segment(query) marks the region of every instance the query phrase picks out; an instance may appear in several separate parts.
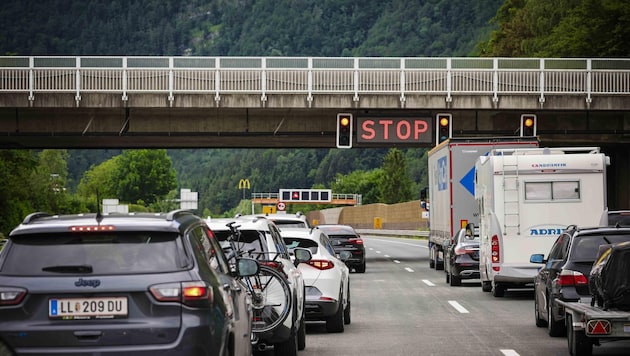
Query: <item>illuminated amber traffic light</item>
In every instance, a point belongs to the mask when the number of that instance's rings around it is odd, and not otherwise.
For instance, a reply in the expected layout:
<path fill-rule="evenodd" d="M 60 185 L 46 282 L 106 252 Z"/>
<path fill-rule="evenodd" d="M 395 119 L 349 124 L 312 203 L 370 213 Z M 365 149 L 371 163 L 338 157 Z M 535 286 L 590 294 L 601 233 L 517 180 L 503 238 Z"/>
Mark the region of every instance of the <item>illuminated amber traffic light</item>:
<path fill-rule="evenodd" d="M 352 148 L 352 114 L 345 113 L 341 113 L 337 115 L 337 127 L 336 144 L 338 148 Z"/>
<path fill-rule="evenodd" d="M 536 132 L 537 118 L 535 114 L 521 114 L 520 137 L 527 137 L 536 136 Z"/>
<path fill-rule="evenodd" d="M 436 145 L 452 137 L 452 114 L 437 114 L 436 119 L 437 126 L 436 135 Z"/>

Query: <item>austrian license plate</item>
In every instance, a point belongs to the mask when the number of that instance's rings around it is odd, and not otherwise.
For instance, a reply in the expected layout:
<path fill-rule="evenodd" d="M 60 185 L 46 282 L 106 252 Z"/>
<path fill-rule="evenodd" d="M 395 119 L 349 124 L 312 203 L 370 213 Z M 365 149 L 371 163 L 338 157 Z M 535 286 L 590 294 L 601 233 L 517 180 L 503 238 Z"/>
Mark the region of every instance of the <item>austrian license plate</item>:
<path fill-rule="evenodd" d="M 88 319 L 106 319 L 125 318 L 128 314 L 128 301 L 126 297 L 105 297 L 101 298 L 62 298 L 49 300 L 49 317 L 53 319 L 79 320 Z"/>

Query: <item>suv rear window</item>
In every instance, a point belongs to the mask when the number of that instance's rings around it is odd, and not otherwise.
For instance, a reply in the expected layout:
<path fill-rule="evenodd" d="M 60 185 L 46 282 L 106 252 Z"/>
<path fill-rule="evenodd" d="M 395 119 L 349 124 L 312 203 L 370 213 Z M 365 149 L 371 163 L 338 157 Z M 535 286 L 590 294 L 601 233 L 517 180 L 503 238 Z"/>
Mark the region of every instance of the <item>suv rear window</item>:
<path fill-rule="evenodd" d="M 265 259 L 268 254 L 268 249 L 265 240 L 264 232 L 260 232 L 256 230 L 240 230 L 240 237 L 238 241 L 235 241 L 236 249 L 246 252 L 252 255 L 252 257 L 259 259 Z M 229 232 L 224 233 L 214 232 L 215 236 L 220 242 L 221 246 L 228 257 L 231 257 L 231 246 L 227 240 L 230 234 Z"/>
<path fill-rule="evenodd" d="M 67 273 L 107 274 L 150 273 L 156 273 L 182 270 L 182 257 L 178 252 L 182 247 L 177 233 L 163 232 L 109 232 L 84 234 L 77 233 L 21 235 L 12 239 L 11 249 L 6 255 L 6 259 L 0 270 L 3 274 L 23 276 L 50 275 Z"/>
<path fill-rule="evenodd" d="M 610 235 L 583 235 L 576 238 L 575 245 L 572 249 L 572 258 L 576 261 L 594 262 L 596 260 L 599 250 L 599 246 L 619 242 L 630 241 L 630 235 L 612 234 Z"/>
<path fill-rule="evenodd" d="M 272 221 L 281 229 L 294 228 L 309 228 L 306 222 L 294 220 L 269 219 Z"/>

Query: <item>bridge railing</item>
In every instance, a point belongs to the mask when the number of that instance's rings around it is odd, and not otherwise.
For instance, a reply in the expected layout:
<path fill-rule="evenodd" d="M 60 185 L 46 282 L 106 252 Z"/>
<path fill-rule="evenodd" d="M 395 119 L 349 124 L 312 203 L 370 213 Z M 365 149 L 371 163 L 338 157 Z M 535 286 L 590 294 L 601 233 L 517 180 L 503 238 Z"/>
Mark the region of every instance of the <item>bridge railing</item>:
<path fill-rule="evenodd" d="M 32 100 L 34 93 L 75 93 L 78 101 L 82 93 L 118 93 L 124 101 L 130 93 L 164 93 L 171 99 L 178 93 L 213 95 L 218 100 L 223 94 L 257 94 L 265 101 L 268 94 L 302 94 L 310 101 L 315 94 L 352 94 L 356 101 L 361 94 L 398 95 L 402 101 L 406 95 L 419 94 L 445 95 L 448 102 L 453 95 L 492 95 L 494 100 L 503 94 L 537 95 L 544 102 L 545 95 L 554 94 L 584 95 L 589 102 L 592 95 L 630 95 L 630 59 L 584 58 L 388 58 L 246 57 L 31 57 L 6 56 L 0 58 L 0 92 L 28 93 Z"/>

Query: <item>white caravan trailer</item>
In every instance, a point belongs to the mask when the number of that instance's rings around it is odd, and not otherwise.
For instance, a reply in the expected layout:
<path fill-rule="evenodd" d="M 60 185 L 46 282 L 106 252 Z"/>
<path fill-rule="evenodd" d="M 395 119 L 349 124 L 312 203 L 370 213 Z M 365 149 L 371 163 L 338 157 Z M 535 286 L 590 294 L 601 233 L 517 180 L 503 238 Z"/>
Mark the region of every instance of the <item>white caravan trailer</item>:
<path fill-rule="evenodd" d="M 487 156 L 479 157 L 476 163 L 475 195 L 480 211 L 480 274 L 483 292 L 492 291 L 494 296 L 501 297 L 508 288 L 533 287 L 533 282 L 539 266 L 529 263 L 530 254 L 550 249 L 557 236 L 569 225 L 574 224 L 581 226 L 598 226 L 602 212 L 606 209 L 606 166 L 610 164 L 609 159 L 595 147 L 565 148 L 495 149 Z"/>

